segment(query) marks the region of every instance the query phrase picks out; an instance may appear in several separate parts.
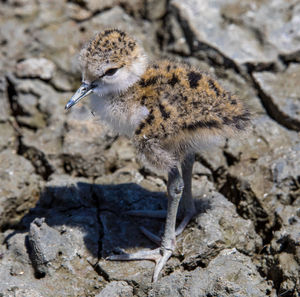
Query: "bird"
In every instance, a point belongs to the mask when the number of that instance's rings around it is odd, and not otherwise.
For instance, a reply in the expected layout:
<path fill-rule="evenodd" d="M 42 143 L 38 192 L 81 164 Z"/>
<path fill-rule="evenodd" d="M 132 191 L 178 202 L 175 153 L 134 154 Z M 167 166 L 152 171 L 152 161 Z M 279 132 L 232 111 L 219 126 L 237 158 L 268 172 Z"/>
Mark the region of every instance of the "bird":
<path fill-rule="evenodd" d="M 128 211 L 132 215 L 150 217 L 166 217 L 163 234 L 161 238 L 144 228 L 140 228 L 145 235 L 158 244 L 158 248 L 151 250 L 141 250 L 131 254 L 127 253 L 109 255 L 108 260 L 151 260 L 155 262 L 155 266 L 152 278 L 153 282 L 157 281 L 162 270 L 176 248 L 176 236 L 180 235 L 190 221 L 196 213 L 196 209 L 191 190 L 192 178 L 192 171 L 196 153 L 203 147 L 215 145 L 216 141 L 221 138 L 235 137 L 240 132 L 246 131 L 251 119 L 250 111 L 240 99 L 223 88 L 219 82 L 212 76 L 186 63 L 165 59 L 157 59 L 153 61 L 149 59 L 139 41 L 121 29 L 107 29 L 98 33 L 84 45 L 79 54 L 79 62 L 82 73 L 82 84 L 76 92 L 66 104 L 65 109 L 69 109 L 90 94 L 90 102 L 93 113 L 98 116 L 115 131 L 130 138 L 141 163 L 154 170 L 167 173 L 168 178 L 167 185 L 168 204 L 166 214 L 159 211 L 142 210 Z M 176 222 L 179 203 L 182 199 L 184 216 L 176 229 Z"/>

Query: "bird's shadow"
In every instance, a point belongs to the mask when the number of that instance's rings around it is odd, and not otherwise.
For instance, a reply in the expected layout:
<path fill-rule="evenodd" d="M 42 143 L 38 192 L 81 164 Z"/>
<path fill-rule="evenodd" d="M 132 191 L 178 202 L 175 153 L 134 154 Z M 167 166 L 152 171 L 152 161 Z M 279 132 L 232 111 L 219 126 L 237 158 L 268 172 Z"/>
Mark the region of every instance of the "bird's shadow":
<path fill-rule="evenodd" d="M 71 230 L 78 229 L 82 235 L 82 239 L 83 243 L 90 254 L 99 259 L 105 257 L 119 249 L 142 248 L 152 248 L 157 247 L 139 231 L 139 226 L 143 226 L 155 234 L 162 235 L 164 223 L 165 219 L 161 219 L 134 217 L 125 213 L 130 210 L 161 210 L 167 208 L 167 198 L 165 194 L 161 192 L 151 192 L 134 183 L 128 183 L 116 185 L 98 185 L 82 182 L 78 182 L 74 184 L 63 186 L 46 186 L 42 192 L 39 200 L 35 207 L 30 210 L 23 218 L 16 231 L 8 235 L 7 240 L 15 234 L 19 232 L 29 232 L 31 223 L 38 218 L 45 218 L 45 222 L 48 226 L 58 230 L 62 234 Z M 208 199 L 195 199 L 198 215 L 206 211 L 211 208 L 210 203 Z M 80 244 L 80 235 L 77 243 Z"/>

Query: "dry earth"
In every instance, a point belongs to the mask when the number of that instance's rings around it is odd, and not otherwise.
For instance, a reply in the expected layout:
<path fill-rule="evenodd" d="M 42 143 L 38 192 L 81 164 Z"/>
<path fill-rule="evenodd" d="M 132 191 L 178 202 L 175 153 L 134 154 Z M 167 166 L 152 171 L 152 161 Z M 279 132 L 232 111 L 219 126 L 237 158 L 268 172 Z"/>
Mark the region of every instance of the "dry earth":
<path fill-rule="evenodd" d="M 0 296 L 118 296 L 122 297 L 143 296 L 300 296 L 300 85 L 300 1 L 268 0 L 259 1 L 240 0 L 186 0 L 104 0 L 0 0 L 0 264 Z M 123 28 L 141 41 L 151 58 L 165 57 L 186 61 L 216 76 L 223 84 L 248 104 L 255 115 L 249 134 L 242 139 L 226 140 L 221 146 L 198 153 L 193 176 L 193 187 L 198 213 L 178 240 L 177 248 L 157 284 L 150 283 L 154 263 L 146 261 L 122 263 L 105 261 L 106 256 L 121 249 L 129 251 L 155 247 L 138 231 L 141 224 L 156 233 L 162 233 L 163 221 L 130 217 L 124 213 L 130 209 L 162 209 L 166 207 L 166 176 L 159 176 L 137 163 L 134 151 L 129 141 L 114 134 L 94 119 L 87 102 L 65 113 L 64 104 L 81 82 L 76 57 L 81 45 L 96 32 L 108 27 Z"/>

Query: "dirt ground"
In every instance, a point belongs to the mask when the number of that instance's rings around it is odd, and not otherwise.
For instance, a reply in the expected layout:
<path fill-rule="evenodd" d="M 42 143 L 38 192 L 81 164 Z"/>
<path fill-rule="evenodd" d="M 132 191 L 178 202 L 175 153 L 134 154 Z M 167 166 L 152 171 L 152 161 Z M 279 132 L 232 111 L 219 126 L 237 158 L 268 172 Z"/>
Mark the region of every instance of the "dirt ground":
<path fill-rule="evenodd" d="M 99 297 L 118 296 L 122 297 L 143 296 L 192 296 L 300 296 L 300 39 L 300 2 L 296 0 L 243 1 L 151 0 L 62 0 L 1 0 L 0 5 L 0 256 L 0 296 L 95 296 Z M 197 153 L 193 174 L 193 193 L 198 213 L 177 240 L 176 251 L 165 267 L 158 282 L 151 283 L 154 262 L 146 261 L 118 262 L 105 261 L 105 257 L 122 249 L 129 252 L 156 246 L 139 232 L 139 226 L 143 226 L 157 234 L 162 234 L 164 221 L 144 218 L 136 218 L 126 215 L 126 211 L 134 209 L 165 209 L 167 204 L 166 191 L 166 176 L 159 175 L 138 163 L 130 141 L 113 133 L 92 115 L 87 100 L 66 113 L 63 107 L 81 82 L 77 56 L 82 45 L 99 31 L 111 27 L 125 30 L 142 43 L 151 60 L 165 57 L 189 63 L 215 76 L 223 86 L 238 96 L 249 106 L 253 116 L 253 122 L 246 137 L 225 140 L 220 145 Z"/>

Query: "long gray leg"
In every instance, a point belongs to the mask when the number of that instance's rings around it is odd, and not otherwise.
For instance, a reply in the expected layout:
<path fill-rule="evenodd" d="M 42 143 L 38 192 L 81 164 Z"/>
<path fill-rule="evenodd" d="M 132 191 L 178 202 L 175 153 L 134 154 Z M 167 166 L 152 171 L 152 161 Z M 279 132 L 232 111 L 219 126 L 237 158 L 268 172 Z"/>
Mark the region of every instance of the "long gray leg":
<path fill-rule="evenodd" d="M 113 255 L 107 258 L 110 260 L 142 260 L 146 259 L 155 261 L 156 264 L 153 276 L 154 283 L 158 278 L 159 274 L 168 260 L 171 256 L 175 248 L 176 244 L 176 234 L 175 230 L 176 220 L 179 202 L 183 192 L 184 183 L 179 173 L 178 168 L 174 168 L 169 172 L 168 179 L 168 204 L 167 215 L 164 233 L 161 242 L 161 247 L 152 251 L 140 251 L 136 253 L 131 254 Z"/>
<path fill-rule="evenodd" d="M 177 168 L 175 168 L 169 172 L 167 190 L 168 188 L 168 204 L 166 221 L 164 234 L 162 238 L 162 246 L 167 249 L 175 249 L 175 234 L 176 220 L 179 203 L 183 192 L 184 183 L 181 177 Z"/>
<path fill-rule="evenodd" d="M 187 154 L 181 164 L 183 181 L 184 183 L 184 187 L 182 195 L 182 204 L 184 211 L 184 217 L 175 232 L 176 236 L 182 233 L 185 228 L 191 219 L 196 213 L 195 203 L 192 197 L 192 174 L 193 166 L 195 159 L 195 153 L 191 153 Z M 158 218 L 162 218 L 167 216 L 167 211 L 161 211 L 135 210 L 133 211 L 128 211 L 127 214 L 136 216 Z M 159 237 L 155 235 L 143 227 L 140 227 L 141 232 L 147 237 L 154 242 L 160 245 L 161 241 Z M 171 172 L 169 175 L 169 185 L 172 180 Z"/>
<path fill-rule="evenodd" d="M 195 153 L 191 153 L 186 155 L 181 165 L 182 169 L 182 175 L 184 183 L 184 188 L 182 196 L 182 205 L 184 209 L 184 217 L 180 224 L 176 230 L 176 235 L 179 235 L 184 230 L 186 226 L 194 215 L 196 214 L 196 210 L 194 201 L 192 197 L 192 174 L 193 166 L 195 159 Z"/>

